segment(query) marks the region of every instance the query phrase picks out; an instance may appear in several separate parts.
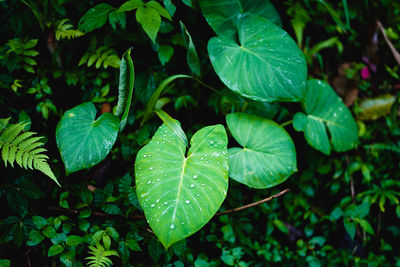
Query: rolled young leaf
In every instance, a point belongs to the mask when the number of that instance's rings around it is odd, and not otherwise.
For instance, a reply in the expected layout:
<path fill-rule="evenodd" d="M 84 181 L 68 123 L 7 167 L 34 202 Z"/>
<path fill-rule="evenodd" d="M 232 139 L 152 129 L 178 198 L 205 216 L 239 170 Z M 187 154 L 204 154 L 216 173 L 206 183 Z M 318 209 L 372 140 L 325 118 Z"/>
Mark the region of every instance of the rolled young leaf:
<path fill-rule="evenodd" d="M 298 131 L 303 131 L 307 141 L 311 146 L 327 155 L 331 153 L 332 148 L 339 152 L 346 151 L 355 147 L 358 141 L 358 132 L 356 123 L 350 112 L 328 83 L 320 80 L 308 80 L 307 85 L 306 94 L 303 103 L 305 114 L 299 111 L 295 116 L 293 122 L 294 128 Z M 327 129 L 329 129 L 330 137 L 329 141 Z"/>
<path fill-rule="evenodd" d="M 228 184 L 227 136 L 223 126 L 219 125 L 204 127 L 193 135 L 187 156 L 185 155 L 186 147 L 184 143 L 167 125 L 163 124 L 159 128 L 150 142 L 139 151 L 135 163 L 136 189 L 139 202 L 143 209 L 148 223 L 163 245 L 167 248 L 178 241 L 195 233 L 207 223 L 218 210 L 226 196 Z"/>
<path fill-rule="evenodd" d="M 243 113 L 232 113 L 227 115 L 226 120 L 229 129 L 235 139 L 244 148 L 235 147 L 229 149 L 229 176 L 233 179 L 250 187 L 259 189 L 273 187 L 283 182 L 293 173 L 297 171 L 295 147 L 292 140 L 286 131 L 280 126 L 271 120 L 266 119 L 255 115 Z"/>
<path fill-rule="evenodd" d="M 120 132 L 122 131 L 126 124 L 132 100 L 134 84 L 134 67 L 132 59 L 130 55 L 132 48 L 129 48 L 124 54 L 121 61 L 120 70 L 119 87 L 118 89 L 119 93 L 118 98 L 118 102 L 115 115 L 121 119 L 120 127 Z"/>

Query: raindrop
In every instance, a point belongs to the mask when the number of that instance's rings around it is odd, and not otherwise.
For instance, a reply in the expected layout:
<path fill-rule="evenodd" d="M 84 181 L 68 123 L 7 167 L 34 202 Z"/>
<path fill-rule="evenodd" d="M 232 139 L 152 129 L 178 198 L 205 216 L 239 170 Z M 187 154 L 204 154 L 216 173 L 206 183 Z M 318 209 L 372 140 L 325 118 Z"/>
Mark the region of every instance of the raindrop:
<path fill-rule="evenodd" d="M 195 184 L 191 184 L 190 187 L 190 188 L 194 188 L 195 186 Z"/>
<path fill-rule="evenodd" d="M 164 202 L 165 206 L 168 202 L 166 201 Z"/>
<path fill-rule="evenodd" d="M 146 155 L 143 156 L 144 158 L 148 156 Z"/>
<path fill-rule="evenodd" d="M 333 116 L 336 117 L 338 115 L 335 113 L 333 113 Z"/>
<path fill-rule="evenodd" d="M 155 204 L 151 204 L 150 208 L 151 206 L 152 208 L 155 207 Z"/>
<path fill-rule="evenodd" d="M 190 204 L 190 200 L 186 200 L 185 202 L 186 204 Z"/>
<path fill-rule="evenodd" d="M 148 180 L 147 184 L 151 184 L 153 182 L 149 181 Z"/>
<path fill-rule="evenodd" d="M 196 179 L 198 178 L 198 175 L 194 175 L 193 178 Z"/>
<path fill-rule="evenodd" d="M 161 200 L 159 199 L 157 199 L 156 202 L 157 203 Z"/>
<path fill-rule="evenodd" d="M 148 168 L 151 170 L 154 168 L 152 167 Z"/>
<path fill-rule="evenodd" d="M 174 223 L 173 225 L 172 223 L 170 226 L 170 229 L 174 229 L 175 227 Z"/>

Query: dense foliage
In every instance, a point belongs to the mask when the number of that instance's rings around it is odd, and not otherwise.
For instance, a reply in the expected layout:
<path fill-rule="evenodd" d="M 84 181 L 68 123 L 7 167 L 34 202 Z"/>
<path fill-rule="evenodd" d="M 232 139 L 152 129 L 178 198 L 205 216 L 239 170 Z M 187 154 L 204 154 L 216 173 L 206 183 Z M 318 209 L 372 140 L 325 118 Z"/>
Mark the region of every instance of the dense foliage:
<path fill-rule="evenodd" d="M 1 159 L 0 203 L 3 208 L 0 224 L 0 266 L 267 266 L 271 265 L 296 266 L 400 266 L 400 190 L 399 91 L 400 4 L 396 0 L 362 1 L 288 0 L 282 1 L 238 0 L 179 0 L 147 1 L 1 0 L 0 87 L 0 147 Z M 249 209 L 231 210 L 254 202 Z M 265 199 L 279 192 L 279 197 Z M 254 203 L 266 199 L 262 204 Z"/>

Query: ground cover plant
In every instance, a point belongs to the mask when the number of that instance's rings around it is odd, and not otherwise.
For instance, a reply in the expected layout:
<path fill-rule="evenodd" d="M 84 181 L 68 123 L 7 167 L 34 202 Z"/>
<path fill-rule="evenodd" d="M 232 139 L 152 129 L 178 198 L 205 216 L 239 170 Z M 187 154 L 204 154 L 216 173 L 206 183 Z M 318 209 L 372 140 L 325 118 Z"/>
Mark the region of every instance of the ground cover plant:
<path fill-rule="evenodd" d="M 247 0 L 81 1 L 69 0 L 13 1 L 1 1 L 2 40 L 0 48 L 0 86 L 2 91 L 0 114 L 0 139 L 1 165 L 0 202 L 4 208 L 0 223 L 0 266 L 271 266 L 365 266 L 400 265 L 399 244 L 400 233 L 399 130 L 399 19 L 400 5 L 395 1 L 330 2 L 322 0 L 251 1 Z"/>

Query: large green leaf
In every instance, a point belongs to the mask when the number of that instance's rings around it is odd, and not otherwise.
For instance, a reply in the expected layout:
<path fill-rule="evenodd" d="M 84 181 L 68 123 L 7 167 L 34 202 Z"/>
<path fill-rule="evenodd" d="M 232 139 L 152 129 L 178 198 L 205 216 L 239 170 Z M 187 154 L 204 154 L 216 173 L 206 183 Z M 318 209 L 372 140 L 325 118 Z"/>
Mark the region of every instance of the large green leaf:
<path fill-rule="evenodd" d="M 254 188 L 266 188 L 274 186 L 281 183 L 287 179 L 291 174 L 297 170 L 295 146 L 287 132 L 280 126 L 271 120 L 266 119 L 255 115 L 243 113 L 232 113 L 227 115 L 226 120 L 230 131 L 235 139 L 244 148 L 235 147 L 229 149 L 229 176 L 235 180 L 248 186 Z"/>
<path fill-rule="evenodd" d="M 65 112 L 56 129 L 56 140 L 67 174 L 91 167 L 97 164 L 105 158 L 110 151 L 117 138 L 119 127 L 119 119 L 114 115 L 110 113 L 105 113 L 95 120 L 96 113 L 96 109 L 93 103 L 88 102 L 77 106 Z"/>
<path fill-rule="evenodd" d="M 79 22 L 79 28 L 86 33 L 94 30 L 95 29 L 102 27 L 107 21 L 108 15 L 113 9 L 111 5 L 103 3 L 101 3 L 90 9 L 83 15 Z"/>
<path fill-rule="evenodd" d="M 118 90 L 119 90 L 118 102 L 116 110 L 116 117 L 120 117 L 121 121 L 120 126 L 120 131 L 122 131 L 126 124 L 132 100 L 134 83 L 134 68 L 132 59 L 130 55 L 131 51 L 130 47 L 124 54 L 121 61 L 120 70 L 119 86 Z"/>
<path fill-rule="evenodd" d="M 274 101 L 300 101 L 303 97 L 306 80 L 307 68 L 303 54 L 291 37 L 279 27 L 263 18 L 251 15 L 239 15 L 237 22 L 237 26 L 239 43 L 232 37 L 222 36 L 211 38 L 208 44 L 208 51 L 212 65 L 220 78 L 229 89 L 243 96 L 254 100 L 271 102 Z"/>
<path fill-rule="evenodd" d="M 217 1 L 213 0 L 200 0 L 199 3 L 203 14 L 209 24 L 218 35 L 229 34 L 233 33 L 235 30 L 235 26 L 234 26 L 237 15 L 244 13 L 256 15 L 269 20 L 274 23 L 280 25 L 281 21 L 278 13 L 269 0 L 221 0 Z"/>
<path fill-rule="evenodd" d="M 306 95 L 303 103 L 304 109 L 306 114 L 299 112 L 295 115 L 293 123 L 294 128 L 298 131 L 303 131 L 307 142 L 313 147 L 325 154 L 330 154 L 331 148 L 330 140 L 334 150 L 339 152 L 348 150 L 352 148 L 357 144 L 358 136 L 357 126 L 350 112 L 328 83 L 318 80 L 309 80 L 307 83 Z M 329 140 L 327 129 L 329 129 L 330 141 Z"/>
<path fill-rule="evenodd" d="M 218 210 L 226 196 L 228 185 L 227 137 L 223 125 L 208 126 L 196 132 L 190 142 L 191 146 L 186 156 L 186 147 L 184 143 L 167 125 L 163 124 L 157 131 L 150 142 L 139 151 L 135 163 L 136 187 L 138 198 L 149 224 L 163 245 L 167 248 L 178 241 L 193 234 L 206 224 Z"/>

